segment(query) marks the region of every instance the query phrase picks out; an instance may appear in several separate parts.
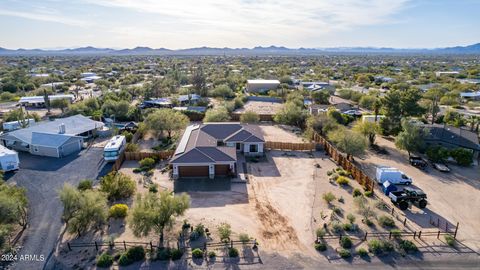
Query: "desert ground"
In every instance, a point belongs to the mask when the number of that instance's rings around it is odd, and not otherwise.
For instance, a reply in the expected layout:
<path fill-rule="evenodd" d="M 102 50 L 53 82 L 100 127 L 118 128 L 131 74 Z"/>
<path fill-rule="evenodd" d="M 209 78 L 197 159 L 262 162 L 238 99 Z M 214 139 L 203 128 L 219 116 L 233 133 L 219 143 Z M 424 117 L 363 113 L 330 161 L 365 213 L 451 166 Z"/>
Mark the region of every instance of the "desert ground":
<path fill-rule="evenodd" d="M 478 252 L 480 249 L 480 231 L 477 224 L 480 220 L 480 211 L 476 211 L 480 205 L 480 167 L 478 166 L 467 168 L 450 165 L 451 173 L 443 173 L 429 167 L 427 171 L 423 171 L 411 166 L 408 162 L 408 156 L 406 152 L 402 152 L 396 149 L 393 141 L 380 137 L 375 142 L 380 146 L 384 148 L 388 151 L 389 155 L 380 155 L 369 151 L 366 156 L 361 159 L 357 159 L 362 165 L 366 172 L 373 177 L 375 173 L 375 166 L 380 165 L 386 165 L 398 168 L 404 172 L 414 180 L 413 184 L 423 190 L 428 196 L 428 205 L 424 212 L 417 208 L 412 211 L 406 211 L 409 217 L 420 226 L 427 227 L 432 227 L 429 223 L 429 215 L 436 217 L 437 216 L 444 220 L 448 220 L 451 225 L 455 225 L 458 221 L 460 223 L 458 235 L 460 240 L 467 245 Z"/>
<path fill-rule="evenodd" d="M 235 110 L 235 113 L 242 113 L 248 111 L 253 111 L 259 114 L 271 115 L 275 114 L 282 109 L 283 105 L 282 103 L 271 102 L 259 101 L 255 101 L 249 100 L 244 104 L 243 108 Z"/>

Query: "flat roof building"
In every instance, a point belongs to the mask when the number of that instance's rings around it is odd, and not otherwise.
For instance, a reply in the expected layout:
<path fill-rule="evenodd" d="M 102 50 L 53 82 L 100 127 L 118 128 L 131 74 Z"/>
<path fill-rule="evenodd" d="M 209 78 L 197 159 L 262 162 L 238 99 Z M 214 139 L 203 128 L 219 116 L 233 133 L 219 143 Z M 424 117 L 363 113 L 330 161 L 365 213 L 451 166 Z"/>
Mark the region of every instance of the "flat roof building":
<path fill-rule="evenodd" d="M 280 81 L 278 80 L 269 80 L 259 79 L 256 79 L 252 80 L 247 80 L 246 90 L 250 92 L 265 92 L 271 90 L 275 90 L 280 85 Z"/>

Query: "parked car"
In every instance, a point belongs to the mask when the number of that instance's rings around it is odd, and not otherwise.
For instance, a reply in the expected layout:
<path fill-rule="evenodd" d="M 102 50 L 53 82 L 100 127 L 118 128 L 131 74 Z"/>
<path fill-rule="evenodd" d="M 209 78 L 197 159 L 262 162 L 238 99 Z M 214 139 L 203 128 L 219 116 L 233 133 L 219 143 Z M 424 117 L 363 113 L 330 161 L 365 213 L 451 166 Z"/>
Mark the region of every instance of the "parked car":
<path fill-rule="evenodd" d="M 425 169 L 428 165 L 427 161 L 422 158 L 418 156 L 410 156 L 409 159 L 409 161 L 411 165 L 421 169 Z"/>
<path fill-rule="evenodd" d="M 390 192 L 388 196 L 390 197 L 392 203 L 396 205 L 402 210 L 406 210 L 410 204 L 416 204 L 419 208 L 424 209 L 427 205 L 427 195 L 421 190 L 416 188 L 406 187 L 400 191 L 394 191 Z"/>
<path fill-rule="evenodd" d="M 441 172 L 450 172 L 450 168 L 445 164 L 436 162 L 433 162 L 432 165 L 433 168 Z"/>
<path fill-rule="evenodd" d="M 357 110 L 348 110 L 342 113 L 345 114 L 353 116 L 362 116 L 362 115 L 361 111 Z"/>
<path fill-rule="evenodd" d="M 390 167 L 377 167 L 376 172 L 376 180 L 379 184 L 383 184 L 386 180 L 393 184 L 400 184 L 409 185 L 412 183 L 412 179 L 405 174 L 403 172 L 396 168 Z"/>

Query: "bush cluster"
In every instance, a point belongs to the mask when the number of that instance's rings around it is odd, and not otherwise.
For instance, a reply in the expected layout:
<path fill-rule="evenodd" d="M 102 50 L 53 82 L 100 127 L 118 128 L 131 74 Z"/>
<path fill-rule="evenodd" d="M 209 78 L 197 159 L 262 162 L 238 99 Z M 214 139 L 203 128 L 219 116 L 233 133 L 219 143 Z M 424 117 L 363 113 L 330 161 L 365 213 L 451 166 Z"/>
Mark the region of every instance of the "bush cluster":
<path fill-rule="evenodd" d="M 338 253 L 340 257 L 345 259 L 346 258 L 350 258 L 351 256 L 351 255 L 350 251 L 349 251 L 345 249 L 340 249 L 338 252 Z"/>
<path fill-rule="evenodd" d="M 393 251 L 393 244 L 390 242 L 386 240 L 373 239 L 369 241 L 368 244 L 369 251 L 373 253 L 378 255 L 379 254 L 385 253 Z"/>
<path fill-rule="evenodd" d="M 383 227 L 394 227 L 395 225 L 395 223 L 393 219 L 392 218 L 385 215 L 383 215 L 378 218 L 378 223 Z"/>
<path fill-rule="evenodd" d="M 314 246 L 314 247 L 317 251 L 321 251 L 322 252 L 327 250 L 327 245 L 323 242 L 319 242 L 321 243 L 316 243 Z"/>
<path fill-rule="evenodd" d="M 351 248 L 352 246 L 352 241 L 350 237 L 348 236 L 343 236 L 342 238 L 341 236 L 340 245 L 344 248 Z"/>
<path fill-rule="evenodd" d="M 112 256 L 105 252 L 103 252 L 97 259 L 97 264 L 96 262 L 97 267 L 105 268 L 109 267 L 113 264 L 113 260 L 114 261 Z"/>
<path fill-rule="evenodd" d="M 129 207 L 125 204 L 114 204 L 109 210 L 109 216 L 115 218 L 123 218 L 127 216 L 128 208 Z"/>
<path fill-rule="evenodd" d="M 336 183 L 340 185 L 345 186 L 349 185 L 349 181 L 350 182 L 348 177 L 343 176 L 339 176 L 336 180 Z"/>
<path fill-rule="evenodd" d="M 239 256 L 239 252 L 238 249 L 237 249 L 233 247 L 234 248 L 230 248 L 229 247 L 228 252 L 229 257 L 237 257 Z"/>
<path fill-rule="evenodd" d="M 355 197 L 362 196 L 362 193 L 360 189 L 356 188 L 355 188 L 352 193 L 353 197 Z"/>

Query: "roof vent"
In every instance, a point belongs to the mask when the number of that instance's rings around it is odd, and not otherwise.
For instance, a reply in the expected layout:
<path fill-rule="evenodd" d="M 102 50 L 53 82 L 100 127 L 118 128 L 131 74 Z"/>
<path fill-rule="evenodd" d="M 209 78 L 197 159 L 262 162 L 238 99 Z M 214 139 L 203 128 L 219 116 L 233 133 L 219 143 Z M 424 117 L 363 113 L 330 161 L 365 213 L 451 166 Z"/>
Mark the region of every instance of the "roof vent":
<path fill-rule="evenodd" d="M 64 123 L 61 123 L 59 126 L 59 134 L 65 134 L 66 132 L 66 128 Z"/>

